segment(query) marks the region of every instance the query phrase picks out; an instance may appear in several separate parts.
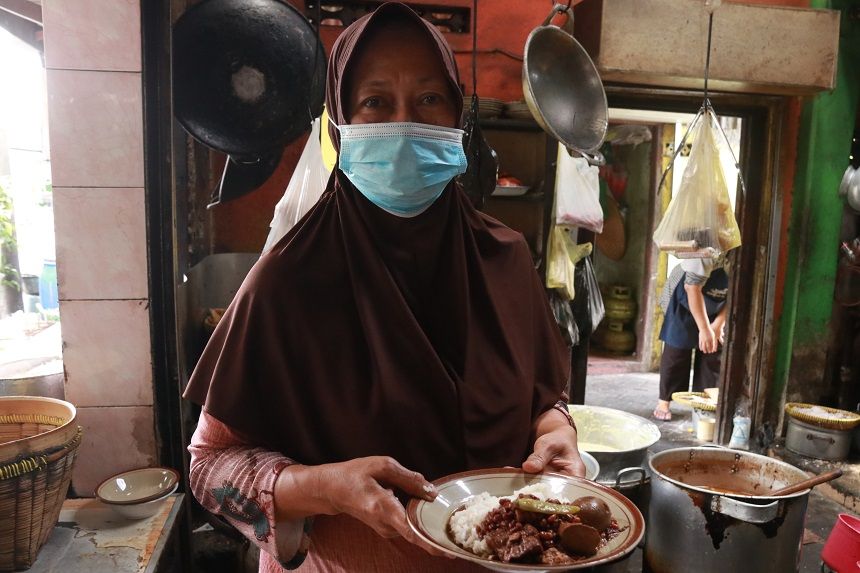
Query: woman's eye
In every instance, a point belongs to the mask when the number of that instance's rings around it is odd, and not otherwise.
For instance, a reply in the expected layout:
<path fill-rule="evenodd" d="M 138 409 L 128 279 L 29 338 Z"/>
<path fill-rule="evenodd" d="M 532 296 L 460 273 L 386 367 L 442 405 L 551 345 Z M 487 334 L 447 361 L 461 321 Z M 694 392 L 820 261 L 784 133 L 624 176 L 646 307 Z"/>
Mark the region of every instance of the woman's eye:
<path fill-rule="evenodd" d="M 427 104 L 436 104 L 441 101 L 441 97 L 437 94 L 426 94 L 422 99 L 422 103 Z"/>
<path fill-rule="evenodd" d="M 370 97 L 365 100 L 362 104 L 363 107 L 370 108 L 378 108 L 381 104 L 381 98 L 377 97 Z"/>

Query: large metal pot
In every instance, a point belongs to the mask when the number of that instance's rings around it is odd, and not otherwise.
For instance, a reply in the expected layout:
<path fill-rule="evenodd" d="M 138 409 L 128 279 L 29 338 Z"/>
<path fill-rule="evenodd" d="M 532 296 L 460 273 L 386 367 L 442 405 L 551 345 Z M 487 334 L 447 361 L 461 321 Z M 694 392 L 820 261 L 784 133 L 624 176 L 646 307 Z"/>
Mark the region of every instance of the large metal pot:
<path fill-rule="evenodd" d="M 569 411 L 577 427 L 579 449 L 587 452 L 594 456 L 600 465 L 600 471 L 596 481 L 614 485 L 621 470 L 633 467 L 647 468 L 647 450 L 660 439 L 661 435 L 656 425 L 645 418 L 619 410 L 605 407 L 578 405 L 568 405 Z M 623 476 L 623 482 L 640 482 L 640 475 Z"/>
<path fill-rule="evenodd" d="M 650 461 L 652 475 L 650 504 L 645 549 L 644 570 L 651 573 L 747 571 L 785 573 L 797 570 L 809 490 L 774 498 L 769 493 L 808 478 L 804 472 L 786 463 L 752 453 L 722 448 L 704 447 L 667 450 L 654 455 Z"/>
<path fill-rule="evenodd" d="M 642 417 L 619 410 L 603 407 L 579 405 L 569 405 L 569 410 L 577 426 L 579 449 L 592 455 L 599 462 L 600 470 L 595 481 L 619 491 L 634 503 L 647 519 L 650 495 L 650 472 L 647 461 L 648 449 L 660 439 L 661 435 L 657 425 Z"/>
<path fill-rule="evenodd" d="M 13 361 L 0 365 L 0 396 L 37 396 L 64 400 L 64 373 L 62 359 L 58 357 L 40 357 L 38 358 L 30 358 Z"/>

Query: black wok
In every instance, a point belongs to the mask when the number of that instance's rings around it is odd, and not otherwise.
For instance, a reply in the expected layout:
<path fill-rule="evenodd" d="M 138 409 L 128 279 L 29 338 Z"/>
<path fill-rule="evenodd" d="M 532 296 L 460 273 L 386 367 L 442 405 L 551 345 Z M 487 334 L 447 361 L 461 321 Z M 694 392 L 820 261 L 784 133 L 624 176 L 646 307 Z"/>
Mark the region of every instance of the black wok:
<path fill-rule="evenodd" d="M 293 6 L 278 0 L 205 0 L 186 11 L 175 24 L 173 31 L 173 79 L 174 113 L 181 125 L 195 138 L 211 148 L 229 154 L 242 164 L 258 163 L 262 155 L 271 155 L 310 129 L 312 118 L 321 114 L 324 95 L 326 58 L 323 48 L 309 22 Z"/>

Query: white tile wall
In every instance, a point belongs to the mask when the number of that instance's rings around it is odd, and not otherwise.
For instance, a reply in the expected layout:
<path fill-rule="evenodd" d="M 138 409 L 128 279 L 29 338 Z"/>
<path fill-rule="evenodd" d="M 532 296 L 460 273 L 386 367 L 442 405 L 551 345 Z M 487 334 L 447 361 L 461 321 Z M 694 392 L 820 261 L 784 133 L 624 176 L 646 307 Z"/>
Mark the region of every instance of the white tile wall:
<path fill-rule="evenodd" d="M 119 71 L 141 71 L 141 40 L 139 0 L 43 0 L 43 17 L 45 32 L 45 57 L 48 68 L 61 69 Z"/>
<path fill-rule="evenodd" d="M 99 300 L 95 301 L 61 301 L 61 311 L 66 379 L 66 399 L 80 407 L 119 406 L 152 406 L 153 398 L 148 303 L 144 300 Z"/>
<path fill-rule="evenodd" d="M 141 74 L 133 73 L 48 69 L 47 77 L 50 142 L 53 185 L 61 187 L 144 187 L 143 120 Z"/>
<path fill-rule="evenodd" d="M 76 494 L 85 497 L 93 497 L 95 488 L 105 479 L 125 470 L 156 465 L 153 411 L 151 407 L 84 407 L 78 409 L 77 423 L 83 428 L 82 440 L 75 466 L 72 485 Z"/>
<path fill-rule="evenodd" d="M 58 271 L 67 399 L 79 407 L 79 421 L 85 432 L 72 484 L 78 495 L 90 496 L 101 480 L 122 470 L 155 464 L 157 456 L 154 422 L 146 248 L 146 214 L 144 180 L 144 144 L 141 60 L 140 0 L 42 0 L 46 52 L 49 122 Z"/>
<path fill-rule="evenodd" d="M 60 214 L 55 223 L 57 257 L 62 261 L 58 269 L 60 297 L 65 300 L 98 299 L 146 299 L 148 295 L 147 271 L 146 234 L 145 220 L 140 216 L 145 210 L 145 193 L 143 188 L 74 188 L 54 187 L 54 209 Z"/>

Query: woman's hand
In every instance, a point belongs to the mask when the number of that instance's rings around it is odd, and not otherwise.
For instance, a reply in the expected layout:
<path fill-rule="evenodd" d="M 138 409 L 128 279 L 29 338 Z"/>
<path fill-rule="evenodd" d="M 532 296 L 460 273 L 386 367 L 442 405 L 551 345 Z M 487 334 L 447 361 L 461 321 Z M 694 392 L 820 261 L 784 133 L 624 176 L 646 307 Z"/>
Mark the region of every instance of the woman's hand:
<path fill-rule="evenodd" d="M 707 327 L 699 331 L 699 348 L 702 352 L 710 354 L 715 352 L 718 348 L 718 338 L 713 328 L 708 323 Z"/>
<path fill-rule="evenodd" d="M 575 429 L 571 427 L 564 415 L 553 407 L 539 417 L 535 425 L 535 433 L 536 437 L 532 454 L 526 459 L 522 466 L 523 471 L 527 473 L 539 473 L 547 471 L 573 476 L 585 476 L 586 468 L 580 456 L 577 446 L 577 434 Z"/>
<path fill-rule="evenodd" d="M 275 486 L 275 505 L 278 519 L 297 519 L 319 514 L 332 515 L 344 513 L 356 518 L 370 527 L 381 536 L 387 538 L 402 537 L 434 554 L 438 554 L 422 543 L 407 523 L 405 509 L 395 495 L 395 490 L 431 501 L 438 495 L 435 489 L 420 473 L 406 469 L 391 457 L 375 456 L 352 459 L 345 462 L 311 466 L 296 465 L 285 468 L 279 476 Z"/>

